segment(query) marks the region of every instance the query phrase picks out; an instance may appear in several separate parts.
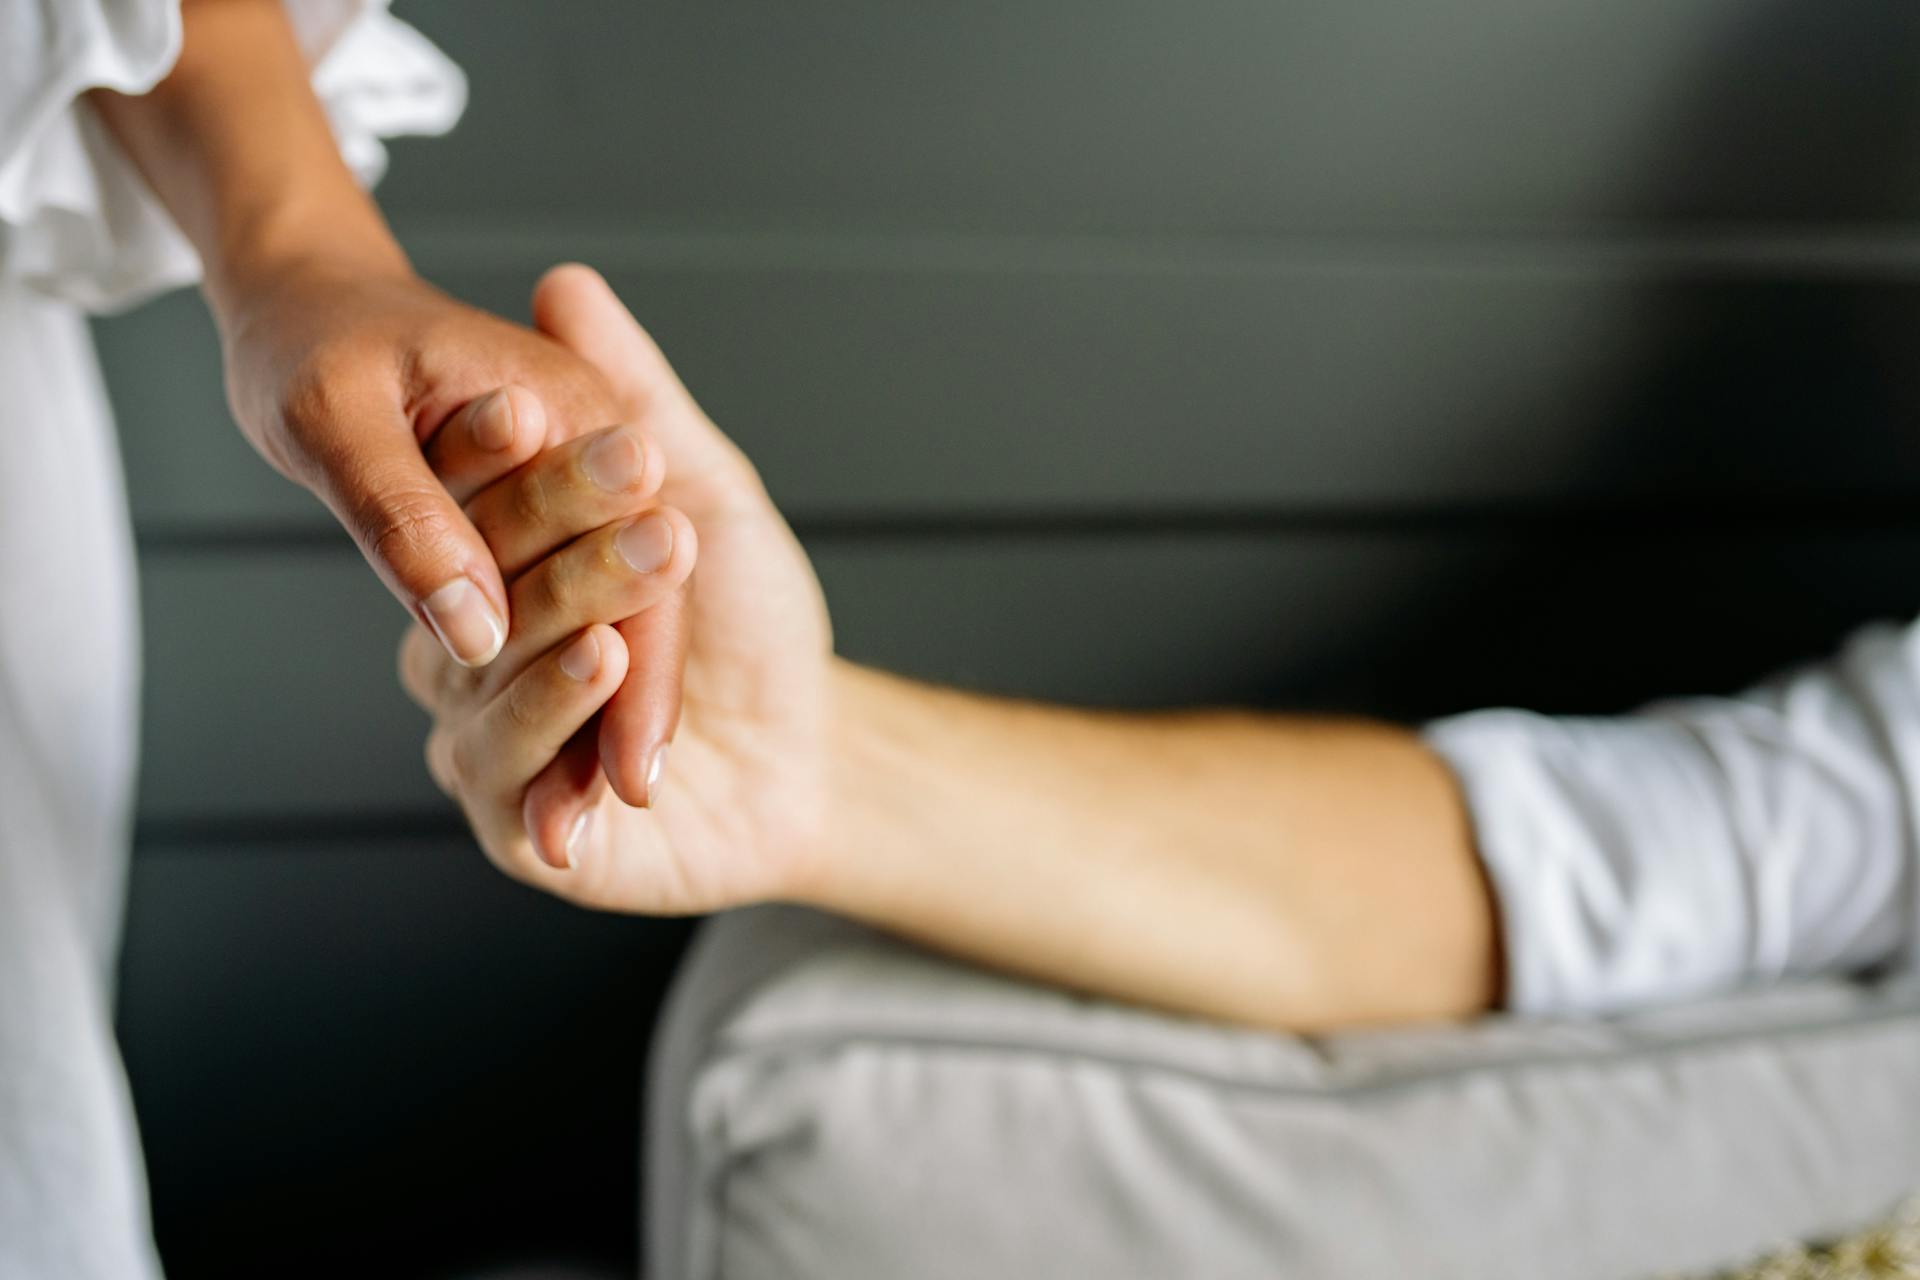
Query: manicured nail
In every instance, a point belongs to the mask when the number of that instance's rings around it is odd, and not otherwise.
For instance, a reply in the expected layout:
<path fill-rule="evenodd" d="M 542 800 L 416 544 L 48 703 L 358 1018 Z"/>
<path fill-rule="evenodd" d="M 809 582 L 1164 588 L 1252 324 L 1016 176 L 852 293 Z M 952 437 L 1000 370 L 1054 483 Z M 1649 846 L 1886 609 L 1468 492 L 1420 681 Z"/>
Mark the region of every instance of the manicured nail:
<path fill-rule="evenodd" d="M 483 666 L 497 656 L 504 643 L 506 632 L 503 622 L 484 592 L 468 578 L 462 577 L 448 582 L 422 601 L 422 612 L 437 637 L 456 662 L 469 667 Z"/>
<path fill-rule="evenodd" d="M 621 492 L 638 483 L 645 470 L 645 455 L 640 439 L 629 430 L 616 430 L 600 437 L 589 446 L 583 457 L 584 470 L 595 485 L 609 492 Z"/>
<path fill-rule="evenodd" d="M 585 808 L 578 814 L 569 828 L 563 857 L 565 866 L 570 867 L 578 865 L 579 856 L 582 851 L 583 840 L 591 825 L 593 814 L 592 808 Z"/>
<path fill-rule="evenodd" d="M 566 675 L 579 682 L 589 682 L 600 668 L 600 646 L 597 638 L 590 629 L 578 637 L 561 652 L 558 665 Z"/>
<path fill-rule="evenodd" d="M 653 573 L 666 566 L 671 557 L 673 548 L 673 533 L 671 525 L 665 518 L 657 515 L 649 515 L 631 524 L 615 535 L 616 547 L 631 568 L 640 573 Z"/>
<path fill-rule="evenodd" d="M 664 763 L 670 743 L 660 745 L 654 754 L 648 769 L 645 787 L 646 807 L 652 808 L 656 800 Z"/>
<path fill-rule="evenodd" d="M 491 393 L 475 408 L 470 417 L 470 429 L 475 442 L 482 450 L 495 451 L 505 449 L 512 443 L 515 426 L 511 398 L 503 387 Z"/>

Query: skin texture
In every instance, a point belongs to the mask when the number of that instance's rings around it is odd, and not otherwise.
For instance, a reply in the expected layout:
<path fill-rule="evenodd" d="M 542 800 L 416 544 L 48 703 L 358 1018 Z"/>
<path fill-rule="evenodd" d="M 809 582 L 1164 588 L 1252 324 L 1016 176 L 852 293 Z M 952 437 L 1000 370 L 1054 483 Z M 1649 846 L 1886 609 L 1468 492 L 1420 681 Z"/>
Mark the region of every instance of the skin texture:
<path fill-rule="evenodd" d="M 665 460 L 657 503 L 684 516 L 697 535 L 699 590 L 686 596 L 689 637 L 683 717 L 661 776 L 659 803 L 674 802 L 671 823 L 635 823 L 638 812 L 601 792 L 584 808 L 594 816 L 569 859 L 566 840 L 584 807 L 551 770 L 572 778 L 591 770 L 592 750 L 577 733 L 604 704 L 597 680 L 557 707 L 529 692 L 524 705 L 545 710 L 483 718 L 500 687 L 467 682 L 422 627 L 414 626 L 402 647 L 402 674 L 415 697 L 444 710 L 428 748 L 429 765 L 442 785 L 461 798 L 489 856 L 507 872 L 586 905 L 675 915 L 773 896 L 822 824 L 826 769 L 818 748 L 826 733 L 830 640 L 824 603 L 806 559 L 744 456 L 711 425 L 603 281 L 586 268 L 564 267 L 549 273 L 536 290 L 535 309 L 549 331 L 606 374 L 630 423 Z M 537 777 L 499 771 L 502 759 L 522 757 L 494 736 L 505 724 L 549 723 L 542 740 L 569 744 Z M 583 605 L 608 589 L 579 584 L 568 594 L 570 633 L 608 619 Z M 469 510 L 527 511 L 503 494 L 478 495 Z M 615 559 L 596 562 L 613 577 L 624 572 Z M 512 680 L 510 655 L 502 654 L 501 678 Z M 483 520 L 496 540 L 505 536 L 501 525 Z"/>
<path fill-rule="evenodd" d="M 242 431 L 265 459 L 327 503 L 385 583 L 417 619 L 432 617 L 465 662 L 483 667 L 507 640 L 513 619 L 503 574 L 458 502 L 543 449 L 619 421 L 619 400 L 602 374 L 537 328 L 524 328 L 453 300 L 420 279 L 340 159 L 279 0 L 186 0 L 182 56 L 165 81 L 145 96 L 89 95 L 98 114 L 201 254 L 207 296 L 223 336 L 229 398 Z M 683 613 L 676 602 L 635 620 L 615 619 L 634 658 L 624 688 L 596 729 L 605 773 L 621 796 L 644 805 L 647 764 L 672 732 L 678 712 Z M 431 464 L 458 452 L 464 463 L 444 485 Z M 581 796 L 602 784 L 602 769 L 572 778 Z M 454 438 L 491 445 L 470 451 L 447 443 Z"/>
<path fill-rule="evenodd" d="M 747 461 L 701 412 L 600 277 L 579 266 L 551 272 L 539 287 L 547 330 L 602 371 L 628 418 L 659 449 L 666 472 L 656 495 L 698 530 L 699 593 L 691 597 L 684 718 L 651 812 L 596 794 L 583 808 L 548 795 L 554 752 L 567 765 L 581 729 L 612 696 L 628 658 L 602 618 L 633 604 L 620 581 L 515 600 L 524 626 L 530 609 L 550 609 L 537 637 L 476 684 L 417 626 L 401 646 L 402 681 L 436 720 L 427 751 L 434 776 L 461 803 L 491 860 L 513 876 L 587 907 L 647 913 L 703 912 L 763 900 L 788 899 L 856 917 L 973 960 L 1077 989 L 1201 1016 L 1306 1031 L 1353 1024 L 1465 1016 L 1487 1009 L 1500 988 L 1493 902 L 1472 845 L 1466 812 L 1446 766 L 1408 731 L 1370 722 L 1196 712 L 1129 716 L 998 700 L 926 686 L 853 666 L 832 656 L 828 621 L 818 581 Z M 478 496 L 487 534 L 514 564 L 541 554 L 620 578 L 619 565 L 581 554 L 569 531 L 597 519 L 601 500 L 581 487 L 551 484 L 546 508 Z M 559 516 L 568 492 L 583 502 L 579 516 Z"/>
<path fill-rule="evenodd" d="M 867 673 L 833 658 L 825 606 L 811 568 L 747 462 L 707 421 L 603 282 L 580 267 L 553 272 L 536 293 L 532 330 L 461 305 L 420 280 L 339 161 L 278 0 L 188 0 L 182 59 L 163 85 L 140 99 L 94 94 L 98 112 L 200 252 L 226 351 L 230 400 L 244 432 L 268 461 L 324 499 L 416 620 L 432 616 L 465 665 L 419 624 L 402 647 L 406 685 L 436 716 L 428 763 L 466 810 L 490 858 L 510 873 L 585 906 L 670 914 L 785 898 L 857 916 L 976 960 L 1072 987 L 1203 1015 L 1294 1028 L 1473 1013 L 1498 989 L 1491 906 L 1450 776 L 1413 736 L 1384 726 L 1220 715 L 1118 717 L 975 698 Z M 615 494 L 587 492 L 562 458 L 541 472 L 541 451 L 616 423 L 638 429 L 655 468 Z M 629 564 L 622 532 L 648 518 L 671 527 L 669 555 L 646 573 Z M 673 729 L 684 659 L 685 715 L 656 789 L 648 780 Z M 700 593 L 683 590 L 698 560 Z"/>

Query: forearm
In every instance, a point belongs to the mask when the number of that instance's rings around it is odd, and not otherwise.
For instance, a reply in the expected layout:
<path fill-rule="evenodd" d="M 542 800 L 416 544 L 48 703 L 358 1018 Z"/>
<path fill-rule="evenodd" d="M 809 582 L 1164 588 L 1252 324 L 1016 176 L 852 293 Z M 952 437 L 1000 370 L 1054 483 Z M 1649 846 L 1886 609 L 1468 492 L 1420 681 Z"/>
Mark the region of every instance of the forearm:
<path fill-rule="evenodd" d="M 101 119 L 202 257 L 208 298 L 223 322 L 230 321 L 256 283 L 293 267 L 325 263 L 367 274 L 407 271 L 406 260 L 376 208 L 341 159 L 280 0 L 188 0 L 183 9 L 185 35 L 180 58 L 166 80 L 139 98 L 99 90 L 90 96 Z"/>
<path fill-rule="evenodd" d="M 1079 989 L 1211 1017 L 1293 1029 L 1476 1013 L 1496 998 L 1498 961 L 1493 905 L 1476 858 L 1464 806 L 1446 766 L 1408 732 L 1372 723 L 1213 713 L 1130 715 L 1078 712 L 941 691 L 840 664 L 836 672 L 829 828 L 803 894 L 812 902 L 982 962 Z"/>

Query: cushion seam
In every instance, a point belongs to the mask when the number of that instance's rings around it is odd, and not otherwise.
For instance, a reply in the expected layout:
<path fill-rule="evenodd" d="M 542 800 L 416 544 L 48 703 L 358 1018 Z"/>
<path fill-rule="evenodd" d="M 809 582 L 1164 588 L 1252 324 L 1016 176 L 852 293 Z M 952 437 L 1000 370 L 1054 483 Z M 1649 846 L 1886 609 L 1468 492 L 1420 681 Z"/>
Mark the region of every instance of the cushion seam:
<path fill-rule="evenodd" d="M 788 1056 L 848 1047 L 915 1049 L 962 1056 L 1000 1054 L 1103 1067 L 1120 1073 L 1172 1077 L 1212 1089 L 1279 1098 L 1352 1098 L 1395 1093 L 1472 1076 L 1525 1071 L 1529 1074 L 1713 1054 L 1744 1045 L 1783 1041 L 1802 1042 L 1846 1033 L 1876 1033 L 1890 1029 L 1920 1032 L 1920 1007 L 1906 1006 L 1867 1014 L 1756 1030 L 1749 1028 L 1701 1034 L 1663 1043 L 1585 1048 L 1549 1053 L 1535 1052 L 1420 1069 L 1376 1079 L 1314 1085 L 1253 1080 L 1184 1065 L 1062 1045 L 973 1036 L 961 1038 L 928 1032 L 905 1033 L 873 1028 L 789 1035 L 747 1047 L 730 1047 L 724 1034 L 714 1061 L 741 1061 L 757 1064 Z"/>

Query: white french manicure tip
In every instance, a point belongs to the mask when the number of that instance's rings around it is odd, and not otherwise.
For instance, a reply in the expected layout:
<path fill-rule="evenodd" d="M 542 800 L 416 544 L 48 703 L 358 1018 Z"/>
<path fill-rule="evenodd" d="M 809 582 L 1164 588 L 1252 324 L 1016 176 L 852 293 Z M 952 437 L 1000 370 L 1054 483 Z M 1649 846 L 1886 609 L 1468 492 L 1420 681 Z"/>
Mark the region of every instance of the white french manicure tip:
<path fill-rule="evenodd" d="M 592 818 L 592 810 L 588 808 L 581 811 L 572 822 L 567 835 L 565 845 L 565 860 L 568 867 L 576 865 L 578 851 Z"/>

